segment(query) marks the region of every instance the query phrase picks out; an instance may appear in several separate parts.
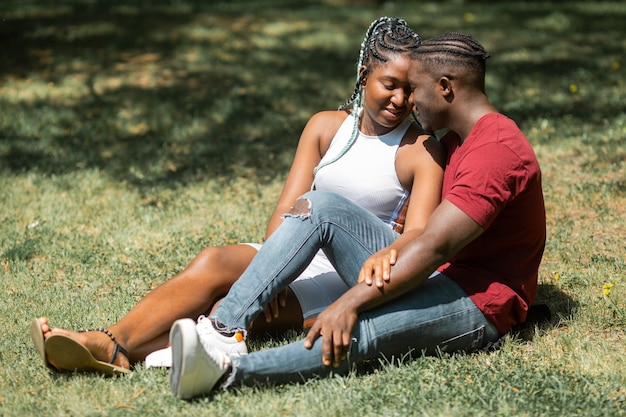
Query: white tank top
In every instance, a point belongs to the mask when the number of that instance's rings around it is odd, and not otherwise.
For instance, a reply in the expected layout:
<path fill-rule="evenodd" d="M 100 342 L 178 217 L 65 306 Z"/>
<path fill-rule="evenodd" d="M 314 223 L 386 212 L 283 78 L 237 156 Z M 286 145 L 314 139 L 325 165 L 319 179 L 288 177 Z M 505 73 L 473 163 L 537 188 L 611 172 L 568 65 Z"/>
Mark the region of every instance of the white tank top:
<path fill-rule="evenodd" d="M 373 213 L 394 230 L 400 233 L 403 227 L 410 193 L 401 185 L 396 172 L 395 163 L 398 147 L 404 135 L 412 122 L 406 119 L 392 131 L 381 136 L 369 136 L 360 132 L 355 142 L 346 153 L 338 160 L 321 168 L 317 173 L 315 180 L 315 189 L 334 192 L 339 194 L 349 199 Z M 326 153 L 318 166 L 339 154 L 350 138 L 354 124 L 354 117 L 351 113 L 344 121 L 335 135 Z"/>

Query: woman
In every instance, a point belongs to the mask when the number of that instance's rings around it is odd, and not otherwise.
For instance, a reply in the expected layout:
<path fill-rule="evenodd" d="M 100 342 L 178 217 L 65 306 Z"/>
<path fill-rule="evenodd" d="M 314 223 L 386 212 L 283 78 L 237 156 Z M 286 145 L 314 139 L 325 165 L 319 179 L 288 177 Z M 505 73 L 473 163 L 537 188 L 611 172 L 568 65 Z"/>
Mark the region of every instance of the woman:
<path fill-rule="evenodd" d="M 420 231 L 439 202 L 445 151 L 436 139 L 425 134 L 417 124 L 408 119 L 413 107 L 409 102 L 410 88 L 407 76 L 409 55 L 421 42 L 419 37 L 402 19 L 382 17 L 371 24 L 361 45 L 355 90 L 347 102 L 336 111 L 324 111 L 313 116 L 303 130 L 292 166 L 281 195 L 267 226 L 266 238 L 279 226 L 282 215 L 290 210 L 299 196 L 313 188 L 336 192 L 356 202 L 371 211 L 397 231 L 406 230 Z M 169 329 L 175 320 L 186 317 L 195 318 L 211 309 L 245 270 L 258 250 L 258 246 L 247 244 L 211 247 L 202 251 L 185 270 L 150 292 L 120 321 L 108 327 L 80 333 L 59 329 L 51 329 L 46 318 L 34 319 L 31 325 L 31 336 L 47 366 L 60 370 L 100 371 L 106 373 L 125 373 L 132 363 L 143 360 L 148 353 L 167 347 Z M 260 332 L 268 329 L 301 328 L 347 289 L 321 251 L 308 269 L 279 299 L 272 302 L 262 318 L 254 323 L 253 330 Z M 154 354 L 157 363 L 167 365 L 172 358 L 168 349 Z"/>

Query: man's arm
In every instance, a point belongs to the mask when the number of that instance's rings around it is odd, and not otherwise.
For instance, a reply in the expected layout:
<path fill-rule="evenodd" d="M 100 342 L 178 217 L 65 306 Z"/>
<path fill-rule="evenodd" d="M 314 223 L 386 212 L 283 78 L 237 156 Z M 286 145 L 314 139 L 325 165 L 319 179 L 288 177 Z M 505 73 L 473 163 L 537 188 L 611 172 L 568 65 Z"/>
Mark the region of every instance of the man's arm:
<path fill-rule="evenodd" d="M 472 219 L 449 201 L 444 200 L 431 216 L 422 234 L 417 238 L 400 242 L 396 241 L 392 246 L 397 252 L 397 259 L 391 270 L 390 280 L 381 287 L 374 286 L 363 281 L 353 287 L 321 313 L 305 338 L 304 345 L 308 349 L 319 336 L 323 335 L 323 355 L 322 360 L 325 365 L 339 366 L 340 361 L 345 359 L 350 345 L 352 331 L 356 322 L 358 313 L 369 310 L 413 289 L 426 280 L 432 272 L 482 233 L 483 229 Z M 382 267 L 372 267 L 371 262 L 385 263 L 390 259 L 381 254 L 382 250 L 366 261 L 363 265 L 371 271 L 383 271 Z"/>

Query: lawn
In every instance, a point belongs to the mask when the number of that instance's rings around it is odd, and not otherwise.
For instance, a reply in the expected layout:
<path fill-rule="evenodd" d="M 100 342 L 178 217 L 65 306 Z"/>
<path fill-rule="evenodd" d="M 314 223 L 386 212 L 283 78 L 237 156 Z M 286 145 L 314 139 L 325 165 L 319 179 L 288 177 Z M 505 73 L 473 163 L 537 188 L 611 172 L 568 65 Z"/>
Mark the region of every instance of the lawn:
<path fill-rule="evenodd" d="M 354 1 L 344 0 L 198 1 L 10 0 L 0 3 L 0 279 L 3 300 L 0 304 L 0 416 L 224 415 L 365 416 L 626 416 L 626 135 L 626 2 L 506 1 Z M 517 331 L 495 352 L 404 360 L 400 357 L 358 374 L 280 387 L 242 388 L 190 403 L 171 397 L 166 372 L 137 367 L 131 375 L 117 378 L 49 373 L 42 365 L 28 336 L 29 319 L 46 314 L 54 325 L 74 329 L 105 326 L 119 319 L 148 291 L 180 270 L 205 246 L 262 240 L 266 221 L 281 190 L 300 133 L 310 114 L 339 106 L 350 95 L 359 45 L 369 23 L 380 15 L 403 16 L 425 39 L 450 30 L 470 32 L 480 39 L 492 56 L 488 63 L 487 92 L 497 108 L 517 121 L 534 147 L 543 170 L 549 237 L 540 271 L 539 302 L 550 305 L 552 320 Z M 253 349 L 281 343 L 299 335 L 287 335 L 284 340 L 254 342 Z"/>

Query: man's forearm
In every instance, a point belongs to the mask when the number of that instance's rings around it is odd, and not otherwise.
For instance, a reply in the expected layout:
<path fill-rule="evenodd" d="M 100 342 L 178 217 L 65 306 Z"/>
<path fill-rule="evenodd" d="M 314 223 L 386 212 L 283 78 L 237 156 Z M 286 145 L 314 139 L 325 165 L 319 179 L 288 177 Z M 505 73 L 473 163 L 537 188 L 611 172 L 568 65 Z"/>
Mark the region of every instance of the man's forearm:
<path fill-rule="evenodd" d="M 362 282 L 353 287 L 337 300 L 348 305 L 357 312 L 366 311 L 390 301 L 407 292 L 417 287 L 428 278 L 437 267 L 445 262 L 444 257 L 431 249 L 425 247 L 425 243 L 419 237 L 403 247 L 394 266 L 392 266 L 390 281 L 380 288 L 374 285 L 370 285 Z"/>

